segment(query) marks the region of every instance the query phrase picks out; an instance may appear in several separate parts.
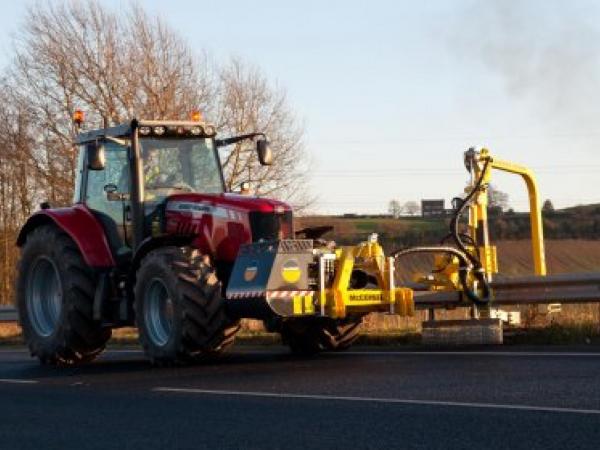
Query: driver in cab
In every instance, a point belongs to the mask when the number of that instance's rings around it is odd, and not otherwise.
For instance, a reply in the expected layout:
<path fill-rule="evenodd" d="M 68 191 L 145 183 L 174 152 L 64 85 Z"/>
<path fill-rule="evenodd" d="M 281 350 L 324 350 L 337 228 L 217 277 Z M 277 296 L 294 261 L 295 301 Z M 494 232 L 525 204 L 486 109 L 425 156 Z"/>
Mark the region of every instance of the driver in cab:
<path fill-rule="evenodd" d="M 193 192 L 193 188 L 185 181 L 184 174 L 184 168 L 181 159 L 181 153 L 178 147 L 165 147 L 163 143 L 149 142 L 145 142 L 142 151 L 145 192 L 145 200 L 152 200 L 156 198 L 163 198 L 175 191 Z"/>
<path fill-rule="evenodd" d="M 143 157 L 144 165 L 144 179 L 146 188 L 151 189 L 155 189 L 165 184 L 167 176 L 161 173 L 160 162 L 160 150 L 154 147 L 150 146 L 144 151 Z"/>

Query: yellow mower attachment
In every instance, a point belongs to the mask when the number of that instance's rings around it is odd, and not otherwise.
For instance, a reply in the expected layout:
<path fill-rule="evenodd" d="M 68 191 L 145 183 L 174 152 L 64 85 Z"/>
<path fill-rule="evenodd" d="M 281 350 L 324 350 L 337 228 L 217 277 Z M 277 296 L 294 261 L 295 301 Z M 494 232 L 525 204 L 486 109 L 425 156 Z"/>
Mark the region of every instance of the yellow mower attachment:
<path fill-rule="evenodd" d="M 344 318 L 349 314 L 366 313 L 376 311 L 385 311 L 403 316 L 414 316 L 414 302 L 412 289 L 395 286 L 394 272 L 395 262 L 394 258 L 386 258 L 383 249 L 377 241 L 377 235 L 373 234 L 368 241 L 352 247 L 344 247 L 336 254 L 337 270 L 331 288 L 322 290 L 319 295 L 327 315 L 333 318 Z M 349 288 L 354 269 L 359 269 L 373 276 L 377 283 L 377 287 L 355 289 Z"/>
<path fill-rule="evenodd" d="M 230 311 L 239 311 L 247 316 L 248 310 L 245 305 L 257 305 L 253 310 L 268 311 L 280 317 L 320 316 L 335 319 L 364 315 L 373 312 L 385 312 L 406 316 L 414 315 L 413 289 L 395 286 L 394 271 L 395 258 L 386 257 L 374 234 L 367 241 L 357 245 L 332 249 L 328 247 L 314 248 L 312 240 L 288 240 L 250 244 L 241 247 L 227 289 L 227 298 Z"/>

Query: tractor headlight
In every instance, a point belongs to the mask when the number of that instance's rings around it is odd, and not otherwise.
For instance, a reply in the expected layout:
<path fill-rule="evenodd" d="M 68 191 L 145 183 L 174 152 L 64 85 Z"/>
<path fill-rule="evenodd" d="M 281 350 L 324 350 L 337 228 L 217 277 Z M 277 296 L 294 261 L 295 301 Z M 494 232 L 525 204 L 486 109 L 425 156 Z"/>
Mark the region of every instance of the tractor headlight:
<path fill-rule="evenodd" d="M 139 128 L 139 130 L 140 134 L 146 136 L 150 134 L 151 130 L 151 128 L 147 126 L 143 126 Z"/>
<path fill-rule="evenodd" d="M 153 129 L 154 134 L 158 136 L 159 136 L 163 135 L 166 131 L 166 128 L 163 126 L 155 126 Z"/>
<path fill-rule="evenodd" d="M 190 131 L 192 135 L 198 136 L 202 134 L 203 130 L 201 126 L 193 126 Z"/>
<path fill-rule="evenodd" d="M 216 133 L 215 127 L 211 125 L 208 125 L 204 127 L 204 131 L 206 135 L 211 136 L 215 135 Z"/>

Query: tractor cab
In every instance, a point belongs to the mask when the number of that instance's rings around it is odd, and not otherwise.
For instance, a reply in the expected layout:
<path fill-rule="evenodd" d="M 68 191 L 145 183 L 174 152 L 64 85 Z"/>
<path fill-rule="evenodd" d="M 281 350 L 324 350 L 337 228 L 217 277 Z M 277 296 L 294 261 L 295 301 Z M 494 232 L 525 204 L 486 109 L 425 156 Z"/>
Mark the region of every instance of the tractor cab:
<path fill-rule="evenodd" d="M 85 205 L 102 225 L 112 252 L 118 263 L 127 262 L 145 239 L 163 233 L 165 206 L 169 198 L 178 194 L 192 194 L 223 195 L 226 189 L 218 151 L 219 147 L 260 136 L 257 146 L 261 163 L 269 164 L 271 158 L 269 149 L 263 134 L 252 134 L 217 141 L 215 127 L 199 120 L 187 121 L 156 121 L 134 120 L 127 124 L 80 133 L 77 142 L 79 149 L 78 171 L 74 203 Z"/>

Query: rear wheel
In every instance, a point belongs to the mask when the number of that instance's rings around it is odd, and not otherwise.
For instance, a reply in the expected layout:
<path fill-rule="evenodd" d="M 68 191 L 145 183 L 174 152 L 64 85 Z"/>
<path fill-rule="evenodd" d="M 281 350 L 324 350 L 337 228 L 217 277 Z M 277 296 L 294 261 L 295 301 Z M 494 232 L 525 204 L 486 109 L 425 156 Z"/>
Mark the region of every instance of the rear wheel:
<path fill-rule="evenodd" d="M 322 351 L 342 351 L 347 349 L 355 342 L 359 335 L 361 320 L 360 318 L 354 318 L 341 321 L 337 321 L 330 319 L 293 319 L 283 324 L 281 332 L 283 342 L 289 346 L 292 353 L 302 355 L 309 355 L 318 353 Z"/>
<path fill-rule="evenodd" d="M 85 263 L 77 246 L 66 234 L 53 225 L 47 225 L 35 229 L 28 235 L 22 251 L 17 280 L 17 302 L 20 322 L 26 342 L 33 356 L 38 357 L 42 363 L 61 364 L 72 364 L 91 361 L 102 351 L 111 335 L 110 329 L 103 328 L 99 322 L 93 320 L 93 302 L 97 279 L 90 267 Z"/>
<path fill-rule="evenodd" d="M 239 322 L 231 321 L 226 314 L 219 281 L 208 257 L 202 255 L 196 250 L 188 248 L 168 247 L 151 252 L 144 258 L 138 271 L 135 289 L 135 298 L 136 320 L 142 345 L 146 354 L 155 365 L 190 362 L 209 355 L 215 355 L 224 351 L 232 344 L 239 327 Z"/>
<path fill-rule="evenodd" d="M 330 325 L 324 327 L 323 332 L 327 335 L 326 344 L 326 349 L 332 351 L 344 351 L 351 347 L 358 338 L 362 321 L 361 319 L 354 319 L 344 322 Z"/>

